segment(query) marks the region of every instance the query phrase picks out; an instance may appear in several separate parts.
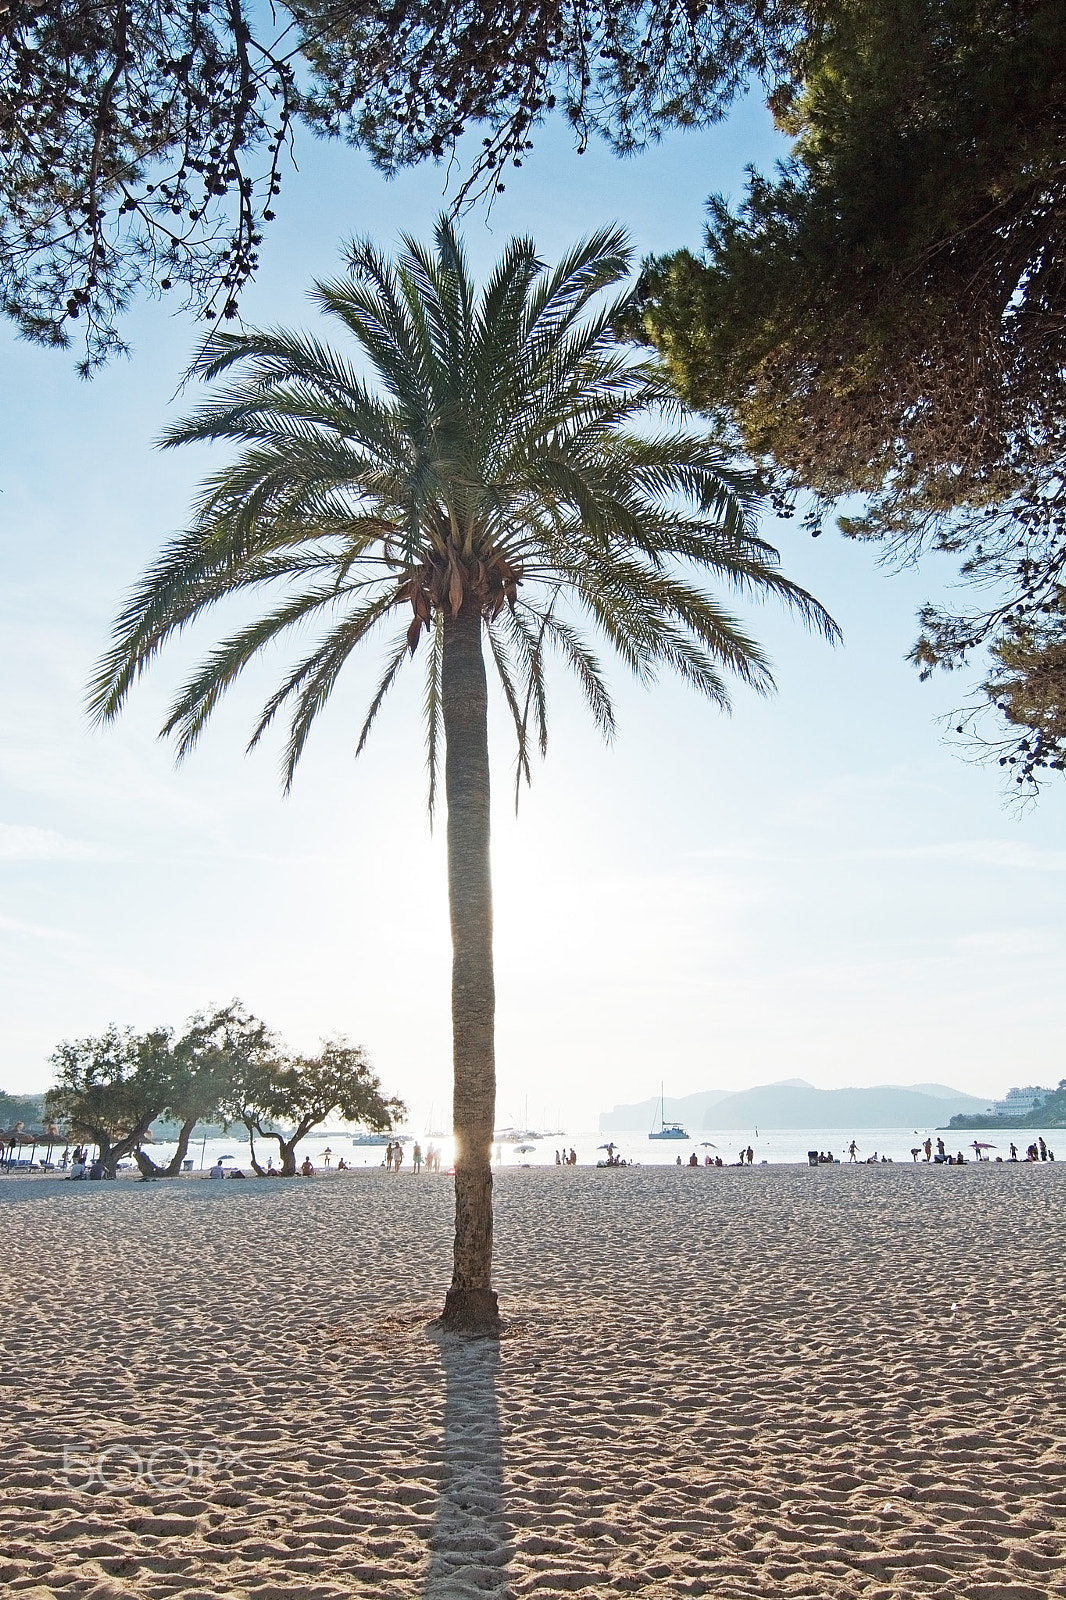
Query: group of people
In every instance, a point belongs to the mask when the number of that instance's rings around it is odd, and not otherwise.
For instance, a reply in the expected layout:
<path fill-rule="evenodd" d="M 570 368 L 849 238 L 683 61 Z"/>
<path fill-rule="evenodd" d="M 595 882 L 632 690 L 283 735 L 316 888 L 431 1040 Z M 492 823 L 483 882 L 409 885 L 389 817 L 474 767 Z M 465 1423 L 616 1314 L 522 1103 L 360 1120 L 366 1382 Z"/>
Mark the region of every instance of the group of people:
<path fill-rule="evenodd" d="M 577 1165 L 577 1155 L 576 1150 L 572 1148 L 568 1151 L 564 1148 L 555 1152 L 555 1165 L 560 1166 L 564 1165 L 573 1166 Z M 615 1161 L 611 1159 L 614 1146 L 608 1145 L 608 1160 L 606 1165 L 626 1165 L 622 1160 Z"/>
<path fill-rule="evenodd" d="M 428 1143 L 424 1153 L 419 1142 L 415 1140 L 411 1152 L 413 1172 L 417 1175 L 423 1168 L 428 1172 L 440 1172 L 441 1152 L 432 1142 Z M 387 1171 L 399 1173 L 403 1165 L 404 1151 L 401 1140 L 388 1142 L 383 1165 Z"/>
<path fill-rule="evenodd" d="M 967 1164 L 961 1149 L 954 1156 L 946 1150 L 945 1141 L 940 1137 L 936 1137 L 935 1152 L 931 1135 L 919 1146 L 911 1147 L 912 1160 L 916 1163 L 923 1156 L 926 1163 L 961 1165 Z M 1019 1157 L 1018 1146 L 1012 1141 L 1009 1145 L 1009 1162 L 1017 1162 L 1021 1159 L 1030 1162 L 1055 1160 L 1054 1152 L 1048 1147 L 1042 1135 L 1036 1141 L 1028 1146 L 1024 1158 Z M 986 1152 L 996 1147 L 988 1142 L 975 1139 L 972 1144 L 975 1160 L 979 1162 L 990 1160 Z M 1004 1157 L 996 1155 L 995 1161 L 1002 1163 Z"/>
<path fill-rule="evenodd" d="M 99 1154 L 90 1163 L 87 1146 L 79 1145 L 74 1150 L 70 1158 L 70 1176 L 72 1180 L 102 1180 L 109 1176 L 113 1177 L 114 1173 L 109 1174 Z M 61 1165 L 66 1165 L 66 1151 Z"/>

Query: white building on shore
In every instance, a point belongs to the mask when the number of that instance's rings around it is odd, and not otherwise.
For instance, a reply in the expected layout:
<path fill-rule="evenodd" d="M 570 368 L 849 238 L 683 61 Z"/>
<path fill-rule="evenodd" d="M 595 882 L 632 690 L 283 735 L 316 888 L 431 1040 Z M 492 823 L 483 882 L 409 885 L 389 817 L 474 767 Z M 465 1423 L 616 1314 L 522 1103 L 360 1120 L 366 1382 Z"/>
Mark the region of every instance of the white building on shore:
<path fill-rule="evenodd" d="M 1007 1116 L 1020 1116 L 1027 1115 L 1037 1110 L 1049 1097 L 1054 1091 L 1049 1088 L 1031 1086 L 1027 1087 L 1013 1087 L 1009 1089 L 1005 1098 L 994 1102 L 991 1108 L 996 1115 Z"/>

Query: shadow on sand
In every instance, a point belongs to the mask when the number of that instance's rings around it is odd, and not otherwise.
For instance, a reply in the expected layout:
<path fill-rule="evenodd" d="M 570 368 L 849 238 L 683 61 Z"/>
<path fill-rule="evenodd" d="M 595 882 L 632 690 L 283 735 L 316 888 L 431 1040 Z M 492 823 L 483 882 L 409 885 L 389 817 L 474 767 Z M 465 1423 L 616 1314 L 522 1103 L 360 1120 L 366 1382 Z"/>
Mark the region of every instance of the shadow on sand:
<path fill-rule="evenodd" d="M 496 1339 L 472 1340 L 430 1329 L 429 1336 L 439 1349 L 445 1382 L 443 1469 L 440 1503 L 430 1539 L 430 1560 L 422 1593 L 429 1600 L 504 1600 L 509 1593 L 508 1565 L 511 1553 L 503 1510 L 503 1456 L 496 1383 L 501 1353 Z"/>

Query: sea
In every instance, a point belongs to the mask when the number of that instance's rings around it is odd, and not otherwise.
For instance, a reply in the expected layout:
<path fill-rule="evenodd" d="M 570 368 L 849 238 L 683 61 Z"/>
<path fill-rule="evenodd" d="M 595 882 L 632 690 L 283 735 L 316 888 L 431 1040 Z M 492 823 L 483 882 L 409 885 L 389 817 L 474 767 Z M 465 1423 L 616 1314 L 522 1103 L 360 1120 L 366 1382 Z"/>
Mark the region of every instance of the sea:
<path fill-rule="evenodd" d="M 967 1161 L 975 1160 L 974 1140 L 991 1146 L 981 1153 L 986 1160 L 1007 1159 L 1012 1136 L 1023 1158 L 1027 1145 L 1042 1135 L 1053 1151 L 1058 1137 L 1066 1159 L 1066 1130 L 958 1130 L 951 1132 L 914 1128 L 753 1130 L 691 1130 L 686 1140 L 650 1140 L 647 1129 L 607 1133 L 584 1131 L 546 1133 L 513 1142 L 501 1139 L 494 1146 L 494 1165 L 503 1169 L 554 1166 L 556 1151 L 576 1151 L 578 1165 L 593 1166 L 606 1160 L 608 1142 L 625 1162 L 643 1166 L 675 1166 L 679 1155 L 684 1165 L 694 1151 L 701 1165 L 719 1156 L 726 1165 L 738 1165 L 740 1151 L 752 1147 L 754 1164 L 808 1164 L 808 1151 L 817 1150 L 847 1164 L 851 1140 L 855 1140 L 858 1161 L 912 1162 L 911 1150 L 940 1135 L 953 1155 L 961 1151 Z M 298 1161 L 309 1155 L 316 1172 L 335 1171 L 341 1159 L 355 1171 L 384 1167 L 385 1147 L 354 1144 L 350 1128 L 313 1131 L 298 1147 Z M 251 1172 L 247 1137 L 234 1136 L 193 1140 L 188 1153 L 192 1173 L 206 1172 L 221 1158 L 223 1165 Z M 416 1139 L 424 1155 L 431 1144 L 441 1152 L 441 1171 L 447 1170 L 455 1157 L 452 1137 L 404 1131 L 404 1168 L 409 1169 Z M 270 1155 L 279 1164 L 275 1144 L 256 1138 L 256 1155 L 264 1168 Z M 154 1160 L 163 1165 L 176 1147 L 160 1142 L 149 1147 Z"/>

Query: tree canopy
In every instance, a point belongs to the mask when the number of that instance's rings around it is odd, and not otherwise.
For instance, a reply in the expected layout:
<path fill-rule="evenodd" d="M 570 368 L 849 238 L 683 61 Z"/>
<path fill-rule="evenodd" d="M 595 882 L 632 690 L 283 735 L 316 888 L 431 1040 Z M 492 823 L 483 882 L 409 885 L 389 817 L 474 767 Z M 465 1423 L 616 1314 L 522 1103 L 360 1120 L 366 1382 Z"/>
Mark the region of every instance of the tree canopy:
<path fill-rule="evenodd" d="M 1022 774 L 1063 765 L 1061 675 L 1041 670 L 1018 691 L 1023 658 L 1045 666 L 1063 612 L 1066 502 L 1061 472 L 1066 425 L 1066 12 L 1043 0 L 845 0 L 808 9 L 807 26 L 770 101 L 780 126 L 796 143 L 773 180 L 754 174 L 739 210 L 712 198 L 705 256 L 682 252 L 647 263 L 635 327 L 663 353 L 684 399 L 714 414 L 785 491 L 813 490 L 818 520 L 842 496 L 866 496 L 864 514 L 841 520 L 846 534 L 884 541 L 896 556 L 931 547 L 960 554 L 976 601 L 958 612 L 927 608 L 913 658 L 923 671 L 962 665 L 987 642 L 1014 688 L 995 666 L 982 692 L 1015 724 L 1033 732 L 1017 746 Z"/>
<path fill-rule="evenodd" d="M 251 1164 L 259 1176 L 263 1171 L 255 1152 L 255 1136 L 276 1141 L 284 1177 L 296 1172 L 295 1148 L 308 1133 L 334 1115 L 376 1131 L 389 1130 L 406 1109 L 401 1100 L 383 1095 L 380 1081 L 363 1050 L 343 1039 L 325 1043 L 317 1057 L 246 1058 L 232 1075 L 218 1102 L 224 1120 L 242 1123 L 249 1135 Z"/>
<path fill-rule="evenodd" d="M 136 289 L 175 294 L 194 312 L 214 322 L 236 315 L 241 290 L 257 267 L 264 226 L 273 218 L 295 119 L 365 148 L 383 170 L 450 156 L 464 131 L 477 125 L 485 137 L 461 184 L 461 195 L 501 186 L 504 168 L 521 165 L 537 125 L 556 109 L 570 120 L 580 147 L 600 133 L 622 151 L 635 149 L 670 126 L 708 123 L 720 117 L 753 71 L 768 71 L 796 27 L 795 0 L 509 0 L 508 4 L 297 0 L 268 9 L 236 0 L 7 0 L 0 7 L 0 303 L 28 339 L 63 347 L 80 334 L 85 374 L 123 347 L 118 324 Z"/>
<path fill-rule="evenodd" d="M 295 1170 L 292 1153 L 301 1138 L 333 1112 L 375 1128 L 386 1128 L 403 1109 L 401 1101 L 381 1097 L 380 1082 L 362 1051 L 343 1042 L 325 1045 L 319 1058 L 289 1058 L 266 1026 L 236 1001 L 224 1009 L 192 1017 L 180 1037 L 164 1026 L 141 1034 L 111 1026 L 101 1036 L 62 1042 L 51 1058 L 56 1081 L 45 1096 L 46 1113 L 62 1122 L 67 1134 L 96 1143 L 106 1171 L 113 1176 L 120 1161 L 132 1155 L 144 1177 L 175 1177 L 179 1172 L 197 1122 L 238 1121 L 277 1138 L 283 1150 L 285 1174 Z M 180 1124 L 175 1149 L 166 1165 L 157 1165 L 149 1149 L 151 1124 L 164 1116 Z"/>

